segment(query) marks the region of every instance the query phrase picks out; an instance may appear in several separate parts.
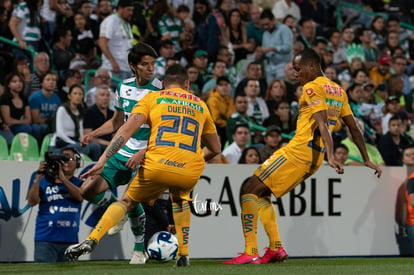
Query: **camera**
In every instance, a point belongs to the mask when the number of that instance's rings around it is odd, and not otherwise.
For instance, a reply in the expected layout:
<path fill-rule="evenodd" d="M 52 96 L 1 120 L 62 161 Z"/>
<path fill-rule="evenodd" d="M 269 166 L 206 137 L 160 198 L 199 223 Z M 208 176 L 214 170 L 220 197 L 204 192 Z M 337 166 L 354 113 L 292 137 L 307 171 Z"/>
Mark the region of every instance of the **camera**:
<path fill-rule="evenodd" d="M 46 164 L 43 173 L 46 179 L 50 182 L 54 182 L 56 179 L 59 173 L 59 163 L 65 162 L 70 160 L 70 156 L 68 154 L 64 153 L 60 153 L 46 152 L 45 154 L 45 158 Z"/>

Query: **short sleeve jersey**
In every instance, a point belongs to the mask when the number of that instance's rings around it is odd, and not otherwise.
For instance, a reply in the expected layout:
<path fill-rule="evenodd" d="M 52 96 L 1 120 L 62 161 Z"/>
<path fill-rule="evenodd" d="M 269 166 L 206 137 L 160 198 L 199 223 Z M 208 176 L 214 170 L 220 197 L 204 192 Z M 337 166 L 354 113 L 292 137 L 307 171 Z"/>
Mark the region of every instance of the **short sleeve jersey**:
<path fill-rule="evenodd" d="M 30 109 L 35 110 L 39 110 L 39 113 L 40 117 L 48 119 L 54 117 L 56 112 L 58 108 L 61 104 L 61 101 L 58 95 L 54 93 L 49 97 L 47 97 L 43 94 L 41 90 L 38 90 L 29 96 L 29 103 Z"/>
<path fill-rule="evenodd" d="M 134 107 L 148 92 L 153 91 L 159 91 L 162 87 L 162 83 L 158 79 L 154 78 L 147 84 L 143 86 L 138 86 L 136 82 L 136 77 L 125 80 L 119 84 L 116 91 L 115 100 L 115 108 L 120 111 L 123 111 L 125 116 L 124 121 L 126 122 L 131 113 L 131 112 Z M 126 162 L 130 157 L 143 148 L 147 147 L 147 143 L 150 132 L 148 124 L 144 124 L 127 142 L 118 152 L 117 157 L 118 158 Z"/>
<path fill-rule="evenodd" d="M 130 72 L 130 69 L 127 57 L 128 55 L 128 51 L 132 46 L 133 35 L 130 24 L 122 19 L 115 13 L 114 13 L 103 20 L 100 26 L 100 31 L 99 36 L 103 37 L 108 39 L 108 47 L 113 57 L 122 71 Z M 112 69 L 112 65 L 108 58 L 104 55 L 102 55 L 102 67 Z"/>
<path fill-rule="evenodd" d="M 30 20 L 30 12 L 26 2 L 22 2 L 12 11 L 12 16 L 17 17 L 20 21 L 19 25 L 17 27 L 20 34 L 24 41 L 39 41 L 41 38 L 40 23 L 39 25 L 40 19 L 39 15 L 38 17 L 37 15 L 33 25 L 31 25 Z"/>
<path fill-rule="evenodd" d="M 299 163 L 304 164 L 309 167 L 309 172 L 312 172 L 320 166 L 323 160 L 325 151 L 325 147 L 316 121 L 312 115 L 320 111 L 327 110 L 329 130 L 332 131 L 341 118 L 352 114 L 346 93 L 339 85 L 325 77 L 319 77 L 312 81 L 307 83 L 303 88 L 303 92 L 299 100 L 299 114 L 297 122 L 296 134 L 286 147 L 282 149 L 287 158 Z"/>
<path fill-rule="evenodd" d="M 39 184 L 40 188 L 40 196 L 41 200 L 36 220 L 35 241 L 41 241 L 70 243 L 74 243 L 78 242 L 78 235 L 80 222 L 80 218 L 82 202 L 73 198 L 68 189 L 64 184 L 56 184 L 48 181 L 43 177 Z M 70 182 L 79 188 L 82 184 L 80 179 L 76 177 L 71 177 Z"/>
<path fill-rule="evenodd" d="M 198 175 L 204 168 L 204 155 L 201 146 L 201 136 L 216 133 L 216 129 L 207 106 L 200 98 L 180 88 L 174 88 L 157 92 L 153 92 L 148 94 L 139 102 L 132 112 L 132 114 L 139 113 L 145 115 L 147 122 L 150 126 L 151 132 L 145 157 L 143 166 L 145 167 L 163 170 L 167 170 L 172 172 L 189 175 Z"/>

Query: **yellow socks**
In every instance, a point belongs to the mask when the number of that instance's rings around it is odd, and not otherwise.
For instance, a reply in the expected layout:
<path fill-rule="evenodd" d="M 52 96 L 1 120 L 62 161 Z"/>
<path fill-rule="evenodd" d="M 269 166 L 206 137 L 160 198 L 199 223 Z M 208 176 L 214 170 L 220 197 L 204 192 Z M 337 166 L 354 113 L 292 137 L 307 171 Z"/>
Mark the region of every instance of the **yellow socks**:
<path fill-rule="evenodd" d="M 281 243 L 278 228 L 276 217 L 276 212 L 274 207 L 270 200 L 270 196 L 265 198 L 261 197 L 258 200 L 259 210 L 258 208 L 259 216 L 265 231 L 268 236 L 269 240 L 269 248 L 274 251 L 281 247 Z"/>
<path fill-rule="evenodd" d="M 172 202 L 173 216 L 177 235 L 178 243 L 178 250 L 177 254 L 181 256 L 188 256 L 188 247 L 189 237 L 190 221 L 191 213 L 190 206 L 188 201 L 182 201 L 181 205 L 178 203 Z"/>
<path fill-rule="evenodd" d="M 108 208 L 97 224 L 94 229 L 89 235 L 87 239 L 92 240 L 99 242 L 102 237 L 106 234 L 108 230 L 119 222 L 125 215 L 127 211 L 127 209 L 125 205 L 121 203 L 117 202 L 113 202 Z"/>
<path fill-rule="evenodd" d="M 258 197 L 253 194 L 246 194 L 241 197 L 241 206 L 242 212 L 241 214 L 243 231 L 245 239 L 245 252 L 249 255 L 255 255 L 258 253 L 257 244 L 257 231 L 258 209 Z"/>

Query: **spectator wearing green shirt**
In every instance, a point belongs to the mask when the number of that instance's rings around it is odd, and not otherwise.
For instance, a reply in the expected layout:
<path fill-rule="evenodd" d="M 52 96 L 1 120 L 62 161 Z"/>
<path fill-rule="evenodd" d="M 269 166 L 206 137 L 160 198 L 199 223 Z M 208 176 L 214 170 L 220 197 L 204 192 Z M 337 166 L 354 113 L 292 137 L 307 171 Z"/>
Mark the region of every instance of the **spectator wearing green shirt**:
<path fill-rule="evenodd" d="M 354 161 L 360 162 L 362 166 L 363 164 L 363 160 L 361 155 L 357 146 L 354 142 L 352 138 L 352 136 L 347 127 L 345 127 L 346 132 L 347 134 L 347 138 L 346 138 L 340 142 L 345 145 L 348 149 L 349 150 L 347 162 L 346 160 L 345 165 L 349 163 L 353 162 L 353 165 L 355 165 Z M 378 149 L 373 145 L 366 143 L 365 142 L 366 149 L 369 157 L 372 162 L 378 165 L 383 166 L 385 165 L 384 161 Z M 363 134 L 364 131 L 364 126 L 363 122 L 356 118 L 355 117 L 356 122 L 360 129 Z"/>

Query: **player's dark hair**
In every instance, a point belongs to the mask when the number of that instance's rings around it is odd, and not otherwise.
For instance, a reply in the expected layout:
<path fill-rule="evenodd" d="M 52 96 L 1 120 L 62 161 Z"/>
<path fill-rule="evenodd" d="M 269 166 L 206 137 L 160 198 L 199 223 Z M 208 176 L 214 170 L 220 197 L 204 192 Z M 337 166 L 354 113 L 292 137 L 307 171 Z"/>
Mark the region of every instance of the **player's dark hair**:
<path fill-rule="evenodd" d="M 184 67 L 178 64 L 172 64 L 166 71 L 164 81 L 164 86 L 168 86 L 172 84 L 177 84 L 183 87 L 185 85 L 185 81 L 188 80 L 188 76 L 187 72 Z"/>
<path fill-rule="evenodd" d="M 298 56 L 301 56 L 301 58 L 300 62 L 303 64 L 309 64 L 311 63 L 319 65 L 321 61 L 320 56 L 314 50 L 310 48 L 307 48 L 298 53 Z"/>
<path fill-rule="evenodd" d="M 128 63 L 133 63 L 131 64 L 135 65 L 141 62 L 142 58 L 147 55 L 156 58 L 158 57 L 157 52 L 149 45 L 145 43 L 141 42 L 132 47 L 129 51 L 128 56 Z"/>

